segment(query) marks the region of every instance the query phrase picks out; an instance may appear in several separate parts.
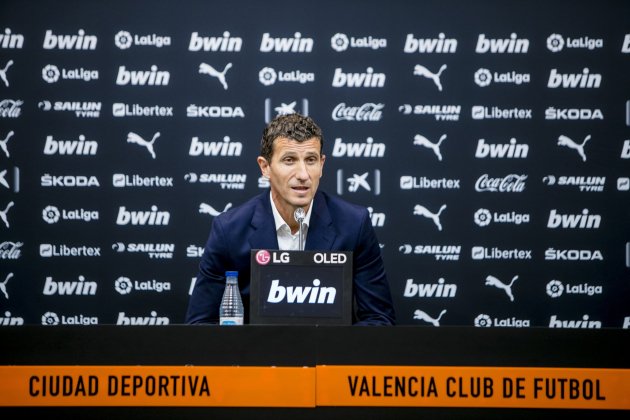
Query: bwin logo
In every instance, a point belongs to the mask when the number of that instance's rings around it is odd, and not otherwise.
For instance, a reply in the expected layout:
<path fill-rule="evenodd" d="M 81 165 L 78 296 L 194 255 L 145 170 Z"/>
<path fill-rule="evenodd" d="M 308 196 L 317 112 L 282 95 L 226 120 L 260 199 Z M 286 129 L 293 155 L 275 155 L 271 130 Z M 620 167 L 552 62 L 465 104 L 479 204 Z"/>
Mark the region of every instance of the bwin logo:
<path fill-rule="evenodd" d="M 425 147 L 431 149 L 437 157 L 439 161 L 442 161 L 442 156 L 440 150 L 441 143 L 448 138 L 446 134 L 442 135 L 438 141 L 439 142 L 433 143 L 425 137 L 419 134 L 414 136 L 414 140 L 413 144 Z"/>
<path fill-rule="evenodd" d="M 171 322 L 168 317 L 158 317 L 156 311 L 151 311 L 150 316 L 146 317 L 136 317 L 128 316 L 123 312 L 119 312 L 117 320 L 116 325 L 167 325 Z"/>
<path fill-rule="evenodd" d="M 170 73 L 167 71 L 159 71 L 157 65 L 152 65 L 150 71 L 134 71 L 126 70 L 125 66 L 120 66 L 119 69 L 116 81 L 116 85 L 126 85 L 143 86 L 147 85 L 154 86 L 168 86 L 170 79 Z"/>
<path fill-rule="evenodd" d="M 21 34 L 13 34 L 10 28 L 5 28 L 4 33 L 0 33 L 0 48 L 7 49 L 22 49 L 24 42 L 24 36 Z"/>
<path fill-rule="evenodd" d="M 367 67 L 366 72 L 364 73 L 344 73 L 342 68 L 336 68 L 335 71 L 332 83 L 332 87 L 355 87 L 378 88 L 384 87 L 386 80 L 386 75 L 383 73 L 375 73 L 373 67 Z"/>
<path fill-rule="evenodd" d="M 365 143 L 344 143 L 341 138 L 335 138 L 332 155 L 336 157 L 341 157 L 345 156 L 350 157 L 383 157 L 387 146 L 383 143 L 374 143 L 373 137 L 368 137 Z"/>
<path fill-rule="evenodd" d="M 321 283 L 320 279 L 314 279 L 311 286 L 301 287 L 303 286 L 281 286 L 279 280 L 272 280 L 267 302 L 272 303 L 280 303 L 284 301 L 291 304 L 296 303 L 300 304 L 304 303 L 313 304 L 334 304 L 337 291 L 335 287 L 320 287 Z"/>
<path fill-rule="evenodd" d="M 229 136 L 224 136 L 223 141 L 214 141 L 210 142 L 200 141 L 198 137 L 193 137 L 191 140 L 191 144 L 189 150 L 189 155 L 192 156 L 236 156 L 240 156 L 242 151 L 243 145 L 241 142 L 232 142 Z"/>
<path fill-rule="evenodd" d="M 93 281 L 85 281 L 85 277 L 79 274 L 78 281 L 53 281 L 52 277 L 46 277 L 46 278 L 43 290 L 43 294 L 48 296 L 55 295 L 69 295 L 86 296 L 90 295 L 92 296 L 96 295 L 97 289 L 97 283 Z"/>
<path fill-rule="evenodd" d="M 152 205 L 150 211 L 128 211 L 125 206 L 120 206 L 116 221 L 116 225 L 128 225 L 143 226 L 147 225 L 156 226 L 165 226 L 169 224 L 170 218 L 170 213 L 167 211 L 158 211 L 157 205 Z"/>
<path fill-rule="evenodd" d="M 212 66 L 206 63 L 201 63 L 199 67 L 199 73 L 204 74 L 217 78 L 225 90 L 228 90 L 228 86 L 226 80 L 226 74 L 228 70 L 232 67 L 232 63 L 228 63 L 224 68 L 222 72 L 220 72 L 212 67 Z"/>
<path fill-rule="evenodd" d="M 386 217 L 385 213 L 375 213 L 373 208 L 368 206 L 367 211 L 368 209 L 370 219 L 373 227 L 383 227 L 385 223 Z"/>
<path fill-rule="evenodd" d="M 303 53 L 308 53 L 312 52 L 314 41 L 312 38 L 303 38 L 301 32 L 296 32 L 293 38 L 272 38 L 269 33 L 263 33 L 260 48 L 260 52 L 280 52 Z"/>
<path fill-rule="evenodd" d="M 440 222 L 440 215 L 447 207 L 446 203 L 442 205 L 437 213 L 434 213 L 430 211 L 425 207 L 421 205 L 417 204 L 414 208 L 413 214 L 422 216 L 431 219 L 437 227 L 439 231 L 442 231 L 442 226 Z"/>
<path fill-rule="evenodd" d="M 416 39 L 412 33 L 408 33 L 406 38 L 403 50 L 406 53 L 455 53 L 457 48 L 458 41 L 453 38 L 446 38 L 445 33 L 439 33 L 437 38 L 420 38 Z"/>
<path fill-rule="evenodd" d="M 77 50 L 95 50 L 97 45 L 98 40 L 97 36 L 91 35 L 86 35 L 84 30 L 80 29 L 77 35 L 54 35 L 52 30 L 47 30 L 44 37 L 43 46 L 44 49 Z"/>
<path fill-rule="evenodd" d="M 439 322 L 442 317 L 447 311 L 448 310 L 442 310 L 437 318 L 432 317 L 422 310 L 417 309 L 414 311 L 414 315 L 413 319 L 417 319 L 431 324 L 436 327 L 437 327 L 441 326 Z"/>
<path fill-rule="evenodd" d="M 601 215 L 593 214 L 589 214 L 589 210 L 585 208 L 581 214 L 559 214 L 556 209 L 552 209 L 550 212 L 547 225 L 548 228 L 567 228 L 590 229 L 599 229 L 601 222 Z"/>
<path fill-rule="evenodd" d="M 548 88 L 600 88 L 603 75 L 595 73 L 591 74 L 589 69 L 585 67 L 582 72 L 578 74 L 570 73 L 565 74 L 561 73 L 558 73 L 557 69 L 551 69 L 547 85 Z"/>
<path fill-rule="evenodd" d="M 587 135 L 581 144 L 579 144 L 570 138 L 561 134 L 558 139 L 557 145 L 564 146 L 577 151 L 580 156 L 584 162 L 587 160 L 586 153 L 585 155 L 584 148 L 585 144 L 590 140 L 591 136 Z"/>
<path fill-rule="evenodd" d="M 476 53 L 487 53 L 487 52 L 500 54 L 507 53 L 527 53 L 529 46 L 529 39 L 518 39 L 516 33 L 512 33 L 508 39 L 500 39 L 486 38 L 484 33 L 479 35 L 475 50 Z"/>
<path fill-rule="evenodd" d="M 242 38 L 238 37 L 232 37 L 229 31 L 225 31 L 222 36 L 216 37 L 200 37 L 198 32 L 192 32 L 188 49 L 191 51 L 202 51 L 223 52 L 240 52 L 242 45 Z"/>
<path fill-rule="evenodd" d="M 444 89 L 443 88 L 440 79 L 442 73 L 447 69 L 447 65 L 443 64 L 440 68 L 436 74 L 432 72 L 424 66 L 417 64 L 419 65 L 415 65 L 413 74 L 417 76 L 421 76 L 432 80 L 440 92 Z"/>
<path fill-rule="evenodd" d="M 517 140 L 515 138 L 511 138 L 508 144 L 489 144 L 485 143 L 485 139 L 479 139 L 475 153 L 475 158 L 526 158 L 530 147 L 526 144 L 517 144 Z"/>
<path fill-rule="evenodd" d="M 56 154 L 63 155 L 78 155 L 83 156 L 96 155 L 98 147 L 98 143 L 92 140 L 86 141 L 85 135 L 79 135 L 79 140 L 54 140 L 52 135 L 47 136 L 43 151 L 45 155 L 52 155 Z"/>
<path fill-rule="evenodd" d="M 20 326 L 24 325 L 24 319 L 21 317 L 16 317 L 12 316 L 11 312 L 5 310 L 4 314 L 0 314 L 0 326 Z M 3 35 L 0 35 L 0 39 L 1 37 Z"/>
<path fill-rule="evenodd" d="M 518 275 L 514 276 L 509 284 L 506 284 L 502 282 L 497 278 L 491 275 L 486 276 L 485 285 L 490 286 L 498 288 L 504 291 L 512 302 L 514 301 L 514 297 L 512 291 L 512 287 L 514 283 L 518 278 Z"/>

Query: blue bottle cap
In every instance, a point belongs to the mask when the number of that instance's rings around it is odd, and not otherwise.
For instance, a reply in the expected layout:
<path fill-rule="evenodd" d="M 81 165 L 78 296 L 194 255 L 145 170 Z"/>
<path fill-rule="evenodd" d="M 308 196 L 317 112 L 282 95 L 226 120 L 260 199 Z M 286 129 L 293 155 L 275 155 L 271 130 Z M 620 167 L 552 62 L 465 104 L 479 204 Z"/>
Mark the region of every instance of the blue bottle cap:
<path fill-rule="evenodd" d="M 238 277 L 238 271 L 226 271 L 226 277 Z"/>

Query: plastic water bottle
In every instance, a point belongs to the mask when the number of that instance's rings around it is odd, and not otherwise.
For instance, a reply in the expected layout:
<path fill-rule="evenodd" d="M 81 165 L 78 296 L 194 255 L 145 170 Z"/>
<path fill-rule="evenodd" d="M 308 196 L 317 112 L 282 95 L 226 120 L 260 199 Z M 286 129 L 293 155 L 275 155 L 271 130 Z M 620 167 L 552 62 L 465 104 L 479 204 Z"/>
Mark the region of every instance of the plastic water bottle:
<path fill-rule="evenodd" d="M 238 271 L 226 271 L 226 285 L 222 299 L 220 309 L 220 320 L 219 325 L 244 325 L 244 309 L 238 284 Z"/>

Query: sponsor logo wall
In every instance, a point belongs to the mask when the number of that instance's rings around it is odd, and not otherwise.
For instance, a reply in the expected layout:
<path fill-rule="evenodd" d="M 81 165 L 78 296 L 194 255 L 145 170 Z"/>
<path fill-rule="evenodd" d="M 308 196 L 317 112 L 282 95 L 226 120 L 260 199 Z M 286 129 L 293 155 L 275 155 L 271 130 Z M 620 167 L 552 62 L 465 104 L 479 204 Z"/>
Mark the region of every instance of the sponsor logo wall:
<path fill-rule="evenodd" d="M 24 4 L 11 0 L 0 5 L 0 326 L 43 325 L 160 325 L 182 323 L 212 219 L 269 187 L 256 166 L 261 130 L 275 115 L 300 112 L 314 117 L 324 130 L 326 165 L 320 188 L 367 207 L 381 246 L 400 324 L 434 327 L 457 325 L 480 327 L 630 328 L 630 30 L 627 24 L 630 4 L 616 1 L 550 1 L 543 8 L 500 1 L 348 2 L 323 1 L 296 8 L 286 1 L 239 1 L 226 6 L 204 1 L 68 2 Z M 576 18 L 558 27 L 569 11 Z"/>

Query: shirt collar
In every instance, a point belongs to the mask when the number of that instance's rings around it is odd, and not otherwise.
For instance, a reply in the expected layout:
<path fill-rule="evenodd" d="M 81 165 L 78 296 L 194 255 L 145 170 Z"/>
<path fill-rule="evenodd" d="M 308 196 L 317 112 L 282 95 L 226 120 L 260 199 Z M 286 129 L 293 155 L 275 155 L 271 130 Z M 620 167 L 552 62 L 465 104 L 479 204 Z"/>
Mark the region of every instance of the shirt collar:
<path fill-rule="evenodd" d="M 271 192 L 270 193 L 270 199 L 275 225 L 276 231 L 285 226 L 289 227 L 280 214 L 276 206 L 272 197 Z M 310 221 L 310 219 L 313 207 L 313 200 L 312 200 L 303 222 L 308 228 Z"/>

